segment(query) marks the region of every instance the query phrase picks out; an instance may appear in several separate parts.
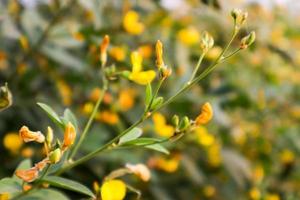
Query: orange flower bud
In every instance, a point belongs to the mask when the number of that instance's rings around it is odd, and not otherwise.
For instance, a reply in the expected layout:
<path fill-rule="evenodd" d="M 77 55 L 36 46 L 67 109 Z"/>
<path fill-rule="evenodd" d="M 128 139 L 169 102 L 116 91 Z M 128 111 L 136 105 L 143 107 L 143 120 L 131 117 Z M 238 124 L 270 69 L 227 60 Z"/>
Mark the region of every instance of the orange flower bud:
<path fill-rule="evenodd" d="M 143 164 L 138 164 L 134 165 L 130 164 L 126 164 L 126 168 L 128 168 L 131 172 L 137 176 L 142 180 L 146 182 L 149 181 L 149 180 L 151 176 L 150 170 Z"/>
<path fill-rule="evenodd" d="M 23 185 L 23 191 L 25 191 L 25 192 L 31 189 L 32 187 L 32 185 L 26 184 L 28 185 Z"/>
<path fill-rule="evenodd" d="M 100 57 L 102 65 L 103 67 L 106 64 L 107 60 L 107 50 L 110 40 L 109 36 L 107 35 L 105 35 L 102 42 L 100 46 Z"/>
<path fill-rule="evenodd" d="M 19 131 L 19 133 L 20 137 L 25 141 L 23 142 L 28 142 L 35 141 L 41 143 L 43 143 L 45 140 L 45 136 L 39 131 L 34 132 L 29 130 L 30 129 L 26 126 L 23 126 Z"/>
<path fill-rule="evenodd" d="M 35 180 L 38 176 L 38 169 L 36 167 L 32 167 L 34 168 L 31 168 L 27 170 L 21 170 L 21 169 L 16 171 L 15 174 L 18 177 L 26 182 L 31 182 Z"/>
<path fill-rule="evenodd" d="M 210 104 L 211 103 L 206 102 L 201 108 L 201 114 L 197 117 L 195 121 L 196 121 L 196 125 L 201 125 L 206 124 L 212 119 L 213 115 L 213 110 Z"/>
<path fill-rule="evenodd" d="M 76 131 L 74 127 L 71 122 L 69 122 L 66 127 L 65 129 L 64 136 L 63 149 L 65 149 L 71 146 L 74 142 L 76 138 Z"/>
<path fill-rule="evenodd" d="M 164 67 L 163 56 L 162 58 L 163 54 L 163 46 L 160 40 L 159 39 L 156 43 L 156 64 L 159 69 L 163 67 Z"/>

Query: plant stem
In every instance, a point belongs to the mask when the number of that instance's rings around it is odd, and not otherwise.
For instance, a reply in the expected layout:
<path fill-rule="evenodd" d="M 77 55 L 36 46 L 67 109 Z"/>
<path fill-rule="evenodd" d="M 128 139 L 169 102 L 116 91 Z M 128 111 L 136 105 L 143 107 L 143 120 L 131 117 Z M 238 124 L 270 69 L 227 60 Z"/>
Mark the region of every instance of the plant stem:
<path fill-rule="evenodd" d="M 205 55 L 205 52 L 203 52 L 199 58 L 199 59 L 195 68 L 194 69 L 192 74 L 191 77 L 187 83 L 189 84 L 195 77 L 199 69 L 199 67 L 200 67 L 202 62 Z"/>
<path fill-rule="evenodd" d="M 151 112 L 154 112 L 158 110 L 172 102 L 172 101 L 183 93 L 198 82 L 204 78 L 219 64 L 222 59 L 224 54 L 228 49 L 237 34 L 237 30 L 234 30 L 231 38 L 229 42 L 215 61 L 200 74 L 200 75 L 193 79 L 193 81 L 189 84 L 184 85 L 176 94 L 169 98 L 169 99 L 159 106 L 154 110 Z M 116 142 L 123 136 L 129 132 L 134 128 L 140 124 L 145 120 L 148 118 L 146 117 L 145 116 L 145 112 L 142 117 L 128 128 L 118 135 L 111 140 L 103 146 L 75 161 L 57 171 L 57 175 L 64 173 L 65 171 L 91 159 L 99 153 L 107 149 L 113 144 Z M 161 84 L 160 84 L 158 88 L 159 90 L 159 88 Z"/>

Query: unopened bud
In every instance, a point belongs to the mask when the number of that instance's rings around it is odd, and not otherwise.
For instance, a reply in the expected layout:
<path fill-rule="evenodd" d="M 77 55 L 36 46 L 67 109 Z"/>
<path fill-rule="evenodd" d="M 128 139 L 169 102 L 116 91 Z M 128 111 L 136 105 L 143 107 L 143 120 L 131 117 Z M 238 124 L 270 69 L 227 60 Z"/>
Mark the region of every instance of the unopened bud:
<path fill-rule="evenodd" d="M 100 46 L 100 58 L 102 66 L 106 66 L 105 65 L 107 61 L 107 50 L 110 40 L 109 36 L 107 35 L 105 35 L 102 42 Z"/>
<path fill-rule="evenodd" d="M 239 28 L 245 23 L 248 16 L 248 13 L 247 12 L 243 12 L 243 11 L 239 9 L 235 9 L 231 11 L 231 15 L 233 18 L 237 29 L 238 28 Z"/>
<path fill-rule="evenodd" d="M 64 137 L 63 149 L 65 149 L 69 147 L 75 142 L 76 136 L 76 131 L 72 123 L 70 121 L 66 126 L 65 128 Z"/>
<path fill-rule="evenodd" d="M 179 123 L 179 119 L 178 115 L 175 115 L 173 116 L 171 121 L 173 126 L 178 127 Z"/>
<path fill-rule="evenodd" d="M 60 148 L 58 148 L 56 149 L 50 153 L 49 158 L 49 162 L 50 160 L 51 164 L 55 164 L 59 162 L 62 156 L 62 153 Z"/>
<path fill-rule="evenodd" d="M 202 34 L 200 45 L 200 46 L 204 52 L 206 52 L 213 47 L 214 43 L 214 40 L 212 36 L 206 31 L 205 30 Z"/>
<path fill-rule="evenodd" d="M 242 38 L 240 46 L 241 49 L 244 49 L 248 47 L 255 41 L 256 35 L 254 31 L 252 31 L 252 32 L 243 38 Z"/>
<path fill-rule="evenodd" d="M 182 120 L 180 124 L 180 128 L 179 126 L 180 131 L 183 131 L 187 129 L 187 127 L 188 129 L 190 125 L 190 121 L 188 117 L 186 115 Z"/>
<path fill-rule="evenodd" d="M 163 54 L 163 45 L 159 39 L 156 43 L 156 64 L 158 68 L 159 69 L 163 67 L 164 67 Z"/>
<path fill-rule="evenodd" d="M 8 87 L 6 82 L 5 86 L 1 86 L 0 89 L 0 112 L 5 109 L 11 106 L 13 101 L 12 98 L 12 96 L 10 90 L 9 91 Z"/>
<path fill-rule="evenodd" d="M 47 129 L 46 141 L 48 146 L 51 147 L 52 142 L 54 137 L 53 136 L 53 131 L 51 127 L 49 125 Z"/>
<path fill-rule="evenodd" d="M 160 72 L 162 72 L 160 74 L 162 79 L 166 79 L 167 78 L 172 74 L 172 70 L 166 66 L 162 67 L 164 68 L 161 68 Z"/>

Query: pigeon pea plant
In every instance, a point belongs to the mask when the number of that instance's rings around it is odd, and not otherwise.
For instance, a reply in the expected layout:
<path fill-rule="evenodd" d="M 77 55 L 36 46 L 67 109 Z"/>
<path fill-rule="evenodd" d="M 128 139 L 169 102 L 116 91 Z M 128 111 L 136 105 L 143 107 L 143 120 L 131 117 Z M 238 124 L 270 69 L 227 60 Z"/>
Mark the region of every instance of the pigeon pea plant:
<path fill-rule="evenodd" d="M 123 148 L 143 147 L 153 149 L 165 153 L 169 152 L 161 144 L 168 142 L 174 142 L 198 126 L 207 124 L 213 118 L 213 110 L 211 105 L 207 102 L 203 104 L 199 116 L 195 119 L 190 119 L 185 116 L 180 119 L 177 115 L 173 116 L 172 123 L 175 128 L 173 134 L 166 139 L 148 138 L 141 137 L 142 131 L 138 127 L 154 113 L 162 108 L 166 106 L 207 76 L 211 72 L 220 64 L 252 44 L 255 39 L 254 31 L 240 40 L 240 44 L 233 52 L 228 52 L 230 46 L 247 18 L 247 13 L 240 10 L 233 10 L 231 14 L 234 24 L 231 38 L 220 54 L 213 63 L 199 73 L 199 71 L 202 61 L 209 49 L 213 48 L 214 40 L 208 32 L 203 32 L 202 34 L 200 47 L 202 52 L 189 80 L 172 96 L 165 100 L 159 94 L 161 86 L 166 82 L 172 71 L 164 62 L 163 57 L 163 44 L 158 40 L 156 44 L 156 70 L 143 71 L 142 66 L 142 56 L 136 51 L 131 53 L 132 71 L 117 71 L 114 66 L 107 66 L 107 51 L 110 41 L 108 34 L 105 36 L 100 46 L 100 56 L 102 83 L 102 90 L 90 116 L 81 134 L 78 134 L 78 126 L 74 114 L 68 109 L 66 109 L 63 116 L 59 116 L 50 106 L 42 103 L 37 103 L 47 114 L 53 122 L 63 130 L 64 136 L 62 141 L 55 137 L 52 128 L 48 126 L 46 135 L 39 131 L 32 131 L 26 126 L 22 126 L 18 133 L 24 142 L 36 142 L 44 145 L 45 158 L 32 166 L 29 160 L 23 161 L 15 171 L 14 176 L 2 179 L 0 182 L 0 199 L 27 199 L 38 198 L 42 196 L 46 196 L 59 199 L 67 199 L 67 197 L 55 190 L 49 188 L 51 186 L 73 191 L 89 196 L 90 199 L 119 200 L 124 199 L 126 194 L 127 189 L 137 194 L 139 199 L 141 195 L 139 191 L 120 179 L 123 175 L 130 174 L 136 175 L 143 181 L 149 181 L 151 175 L 149 170 L 144 164 L 126 164 L 126 166 L 111 172 L 104 178 L 101 186 L 95 183 L 93 192 L 85 186 L 75 181 L 61 177 L 65 172 L 91 159 L 105 151 Z M 76 156 L 89 131 L 106 92 L 109 88 L 110 82 L 117 78 L 125 78 L 138 84 L 145 86 L 145 107 L 144 111 L 138 120 L 129 127 L 102 146 L 91 152 L 78 158 Z M 8 86 L 1 87 L 0 111 L 9 107 L 12 101 Z M 152 88 L 152 82 L 156 77 L 158 82 L 155 88 Z"/>

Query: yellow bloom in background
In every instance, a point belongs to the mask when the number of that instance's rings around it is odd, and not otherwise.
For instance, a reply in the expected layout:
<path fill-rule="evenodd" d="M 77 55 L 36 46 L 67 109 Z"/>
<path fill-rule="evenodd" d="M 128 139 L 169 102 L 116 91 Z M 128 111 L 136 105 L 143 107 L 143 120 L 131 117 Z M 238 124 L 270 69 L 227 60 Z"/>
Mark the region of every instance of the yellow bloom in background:
<path fill-rule="evenodd" d="M 293 162 L 294 162 L 295 158 L 295 154 L 290 150 L 288 149 L 284 149 L 280 154 L 280 159 L 283 164 L 289 164 Z"/>
<path fill-rule="evenodd" d="M 10 199 L 9 194 L 10 193 L 2 193 L 4 194 L 0 194 L 0 200 L 9 200 Z"/>
<path fill-rule="evenodd" d="M 217 59 L 220 54 L 221 54 L 222 50 L 222 48 L 218 46 L 215 46 L 213 47 L 207 52 L 206 57 L 208 60 L 213 60 Z"/>
<path fill-rule="evenodd" d="M 115 46 L 111 48 L 109 52 L 110 56 L 116 60 L 119 61 L 124 61 L 126 57 L 126 51 L 125 47 L 121 46 Z"/>
<path fill-rule="evenodd" d="M 191 45 L 195 45 L 195 44 L 199 43 L 200 39 L 200 34 L 196 28 L 191 26 L 192 27 L 185 28 L 180 30 L 177 34 L 177 36 L 180 42 L 184 44 L 189 46 Z"/>
<path fill-rule="evenodd" d="M 195 119 L 196 124 L 198 125 L 202 125 L 206 124 L 212 119 L 213 115 L 213 110 L 209 102 L 206 102 L 201 108 L 201 112 L 199 116 Z"/>
<path fill-rule="evenodd" d="M 208 161 L 211 166 L 216 167 L 220 166 L 221 162 L 222 162 L 221 151 L 221 145 L 217 142 L 215 142 L 215 143 L 208 147 L 207 149 L 207 153 Z"/>
<path fill-rule="evenodd" d="M 151 45 L 143 45 L 138 48 L 138 52 L 142 55 L 143 58 L 150 58 L 152 56 L 152 52 L 153 50 Z"/>
<path fill-rule="evenodd" d="M 101 196 L 102 200 L 121 200 L 125 198 L 126 192 L 126 186 L 124 182 L 120 180 L 116 179 L 115 180 L 111 180 L 105 181 L 101 187 Z"/>
<path fill-rule="evenodd" d="M 105 110 L 97 114 L 96 119 L 97 119 L 103 122 L 108 124 L 113 125 L 117 124 L 119 121 L 119 117 L 117 113 L 110 111 Z"/>
<path fill-rule="evenodd" d="M 253 169 L 252 176 L 253 180 L 255 183 L 259 183 L 263 180 L 264 176 L 264 169 L 262 165 L 258 165 Z"/>
<path fill-rule="evenodd" d="M 178 167 L 179 167 L 180 161 L 181 158 L 179 154 L 175 154 L 169 158 L 165 158 L 161 156 L 152 158 L 148 161 L 148 164 L 150 167 L 159 169 L 169 173 L 173 173 L 173 172 L 177 171 Z"/>
<path fill-rule="evenodd" d="M 251 200 L 259 200 L 261 197 L 261 193 L 259 189 L 257 188 L 251 188 L 249 192 L 249 196 Z"/>
<path fill-rule="evenodd" d="M 10 151 L 10 152 L 14 154 L 18 152 L 20 149 L 23 143 L 23 142 L 17 133 L 11 132 L 9 133 L 8 133 L 4 136 L 3 143 L 4 147 Z"/>
<path fill-rule="evenodd" d="M 169 125 L 166 124 L 166 120 L 164 116 L 160 113 L 154 113 L 152 117 L 154 124 L 154 126 L 155 132 L 159 135 L 163 137 L 169 137 L 173 136 L 174 132 L 175 132 L 175 128 L 173 126 Z"/>
<path fill-rule="evenodd" d="M 129 33 L 133 35 L 137 35 L 141 34 L 144 30 L 144 24 L 140 22 L 139 21 L 139 17 L 138 13 L 132 10 L 131 10 L 126 13 L 123 19 L 123 26 L 125 30 Z"/>
<path fill-rule="evenodd" d="M 215 138 L 212 134 L 208 133 L 207 129 L 205 127 L 201 126 L 197 127 L 196 127 L 194 131 L 197 136 L 198 142 L 201 145 L 206 147 L 210 146 L 215 143 Z"/>
<path fill-rule="evenodd" d="M 62 98 L 63 104 L 67 106 L 69 106 L 72 102 L 72 90 L 68 84 L 64 81 L 63 80 L 59 80 L 58 82 L 57 80 L 57 87 L 60 94 Z"/>
<path fill-rule="evenodd" d="M 215 187 L 211 185 L 206 185 L 203 189 L 203 194 L 207 197 L 209 198 L 215 195 L 216 191 Z"/>
<path fill-rule="evenodd" d="M 101 94 L 101 89 L 98 87 L 97 87 L 93 89 L 92 90 L 89 95 L 89 99 L 94 102 L 96 102 L 99 98 Z"/>
<path fill-rule="evenodd" d="M 21 154 L 23 157 L 28 158 L 32 157 L 34 153 L 34 150 L 32 148 L 28 147 L 27 147 L 23 149 L 22 148 Z"/>
<path fill-rule="evenodd" d="M 132 71 L 129 76 L 129 79 L 139 84 L 143 85 L 147 85 L 147 84 L 152 82 L 156 75 L 155 71 L 154 70 L 142 71 L 142 63 L 143 59 L 139 52 L 135 51 L 131 53 Z"/>
<path fill-rule="evenodd" d="M 74 32 L 72 33 L 71 33 L 73 38 L 78 41 L 80 42 L 84 41 L 85 38 L 83 34 L 79 32 Z"/>
<path fill-rule="evenodd" d="M 94 104 L 90 102 L 85 103 L 82 107 L 81 110 L 81 111 L 83 114 L 88 115 L 92 113 L 94 106 Z"/>
<path fill-rule="evenodd" d="M 24 51 L 28 51 L 29 49 L 29 43 L 27 37 L 23 35 L 22 34 L 19 38 L 19 40 L 20 44 Z"/>
<path fill-rule="evenodd" d="M 280 196 L 276 194 L 268 194 L 265 196 L 265 200 L 280 200 Z"/>
<path fill-rule="evenodd" d="M 132 108 L 134 104 L 135 100 L 135 96 L 136 94 L 135 90 L 134 90 L 130 88 L 126 89 L 124 89 L 120 91 L 118 100 L 118 104 L 120 108 L 122 111 L 126 111 Z"/>

